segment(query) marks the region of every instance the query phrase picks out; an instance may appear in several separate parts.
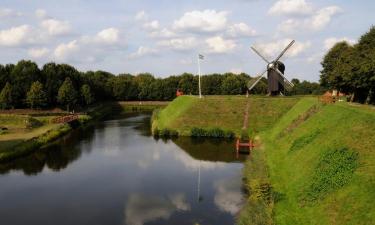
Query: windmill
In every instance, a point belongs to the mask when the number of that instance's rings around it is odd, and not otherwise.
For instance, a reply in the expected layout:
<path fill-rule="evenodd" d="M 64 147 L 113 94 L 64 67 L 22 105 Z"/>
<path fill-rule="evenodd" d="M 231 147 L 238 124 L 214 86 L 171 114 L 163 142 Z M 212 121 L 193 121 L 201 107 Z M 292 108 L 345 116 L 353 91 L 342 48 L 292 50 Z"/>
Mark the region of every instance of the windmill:
<path fill-rule="evenodd" d="M 285 88 L 292 87 L 294 86 L 293 83 L 289 82 L 284 75 L 285 69 L 285 65 L 281 62 L 279 61 L 281 58 L 286 52 L 295 42 L 294 40 L 272 61 L 270 61 L 266 58 L 258 51 L 253 47 L 250 48 L 267 63 L 265 71 L 259 75 L 255 82 L 249 87 L 249 91 L 251 91 L 258 83 L 263 77 L 267 72 L 268 86 L 268 95 L 273 95 L 271 96 L 279 95 L 283 95 Z"/>

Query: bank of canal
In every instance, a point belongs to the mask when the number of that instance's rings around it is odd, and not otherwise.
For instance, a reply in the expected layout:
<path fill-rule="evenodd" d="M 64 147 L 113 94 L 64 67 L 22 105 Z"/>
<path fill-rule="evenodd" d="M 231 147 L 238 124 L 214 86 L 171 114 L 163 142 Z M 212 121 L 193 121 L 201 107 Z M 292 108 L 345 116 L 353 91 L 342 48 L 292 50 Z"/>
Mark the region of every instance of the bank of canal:
<path fill-rule="evenodd" d="M 243 205 L 245 197 L 242 186 L 242 170 L 244 158 L 237 159 L 233 153 L 233 143 L 211 139 L 194 139 L 183 137 L 173 140 L 156 140 L 151 136 L 149 124 L 150 114 L 132 113 L 125 117 L 100 122 L 94 127 L 75 130 L 65 137 L 50 146 L 23 158 L 0 165 L 0 212 L 1 224 L 27 225 L 56 224 L 120 224 L 135 225 L 158 224 L 214 224 L 235 224 L 235 219 Z"/>

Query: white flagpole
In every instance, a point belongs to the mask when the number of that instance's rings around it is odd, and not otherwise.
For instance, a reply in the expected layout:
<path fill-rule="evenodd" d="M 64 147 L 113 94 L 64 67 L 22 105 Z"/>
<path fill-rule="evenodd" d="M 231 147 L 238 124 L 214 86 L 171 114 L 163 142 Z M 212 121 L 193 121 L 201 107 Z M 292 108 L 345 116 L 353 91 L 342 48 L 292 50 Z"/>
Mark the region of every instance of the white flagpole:
<path fill-rule="evenodd" d="M 201 91 L 201 76 L 200 61 L 200 56 L 198 53 L 198 69 L 199 83 L 199 98 L 202 98 Z"/>

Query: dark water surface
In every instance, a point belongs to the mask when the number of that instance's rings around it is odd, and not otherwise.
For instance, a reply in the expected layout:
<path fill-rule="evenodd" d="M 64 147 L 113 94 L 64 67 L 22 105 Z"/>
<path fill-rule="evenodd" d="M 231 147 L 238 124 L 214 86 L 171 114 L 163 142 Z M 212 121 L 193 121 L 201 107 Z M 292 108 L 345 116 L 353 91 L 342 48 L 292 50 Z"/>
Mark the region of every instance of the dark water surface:
<path fill-rule="evenodd" d="M 163 224 L 180 225 L 191 224 L 210 225 L 234 224 L 236 216 L 244 201 L 244 195 L 242 191 L 241 171 L 243 158 L 236 159 L 233 150 L 234 144 L 212 140 L 195 140 L 188 138 L 181 138 L 171 141 L 155 140 L 149 133 L 149 116 L 144 114 L 134 114 L 123 118 L 104 121 L 89 129 L 76 131 L 45 149 L 26 157 L 10 163 L 0 165 L 0 225 L 67 225 L 71 224 L 80 225 L 150 225 Z"/>

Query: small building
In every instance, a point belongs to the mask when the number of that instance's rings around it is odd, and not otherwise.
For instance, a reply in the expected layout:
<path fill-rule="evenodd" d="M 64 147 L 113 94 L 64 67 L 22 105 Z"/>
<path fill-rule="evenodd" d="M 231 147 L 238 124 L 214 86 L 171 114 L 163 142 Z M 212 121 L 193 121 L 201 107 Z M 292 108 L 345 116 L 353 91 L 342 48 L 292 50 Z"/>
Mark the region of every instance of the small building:
<path fill-rule="evenodd" d="M 181 96 L 185 94 L 181 91 L 179 90 L 181 89 L 177 89 L 176 94 L 177 98 L 179 96 Z"/>

